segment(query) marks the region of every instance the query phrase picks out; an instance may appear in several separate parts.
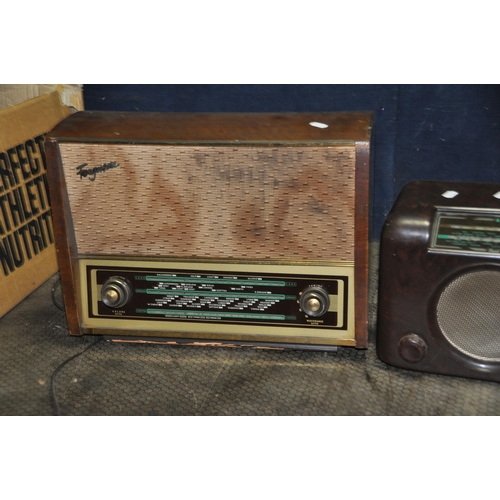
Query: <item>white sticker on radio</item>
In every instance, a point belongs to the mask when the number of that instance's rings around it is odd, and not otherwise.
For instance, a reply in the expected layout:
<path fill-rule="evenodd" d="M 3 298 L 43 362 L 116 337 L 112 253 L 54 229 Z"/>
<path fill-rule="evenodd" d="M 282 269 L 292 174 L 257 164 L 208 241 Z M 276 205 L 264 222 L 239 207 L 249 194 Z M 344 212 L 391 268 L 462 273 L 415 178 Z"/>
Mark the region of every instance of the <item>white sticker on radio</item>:
<path fill-rule="evenodd" d="M 321 129 L 328 128 L 328 125 L 324 123 L 314 121 L 309 123 L 310 126 L 316 127 Z"/>
<path fill-rule="evenodd" d="M 455 191 L 449 190 L 451 191 L 447 191 L 443 193 L 442 192 L 442 196 L 446 198 L 451 199 L 455 197 L 459 194 L 457 191 Z"/>

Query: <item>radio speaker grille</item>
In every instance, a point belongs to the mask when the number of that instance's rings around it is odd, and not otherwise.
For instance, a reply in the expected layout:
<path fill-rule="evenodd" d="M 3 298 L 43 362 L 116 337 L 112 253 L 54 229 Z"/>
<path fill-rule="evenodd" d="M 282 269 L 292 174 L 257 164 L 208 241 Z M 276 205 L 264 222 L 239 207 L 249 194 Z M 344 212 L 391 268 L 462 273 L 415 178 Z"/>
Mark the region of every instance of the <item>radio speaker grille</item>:
<path fill-rule="evenodd" d="M 283 258 L 354 261 L 355 146 L 249 146 L 114 144 L 62 143 L 60 147 L 77 246 L 78 254 L 92 254 L 254 259 Z M 77 167 L 84 164 L 94 167 L 116 161 L 120 167 L 97 173 L 94 181 L 78 174 Z"/>
<path fill-rule="evenodd" d="M 500 271 L 483 270 L 464 274 L 457 278 L 445 287 L 440 296 L 437 307 L 437 318 L 440 329 L 447 340 L 456 348 L 463 353 L 475 359 L 493 362 L 500 361 Z"/>

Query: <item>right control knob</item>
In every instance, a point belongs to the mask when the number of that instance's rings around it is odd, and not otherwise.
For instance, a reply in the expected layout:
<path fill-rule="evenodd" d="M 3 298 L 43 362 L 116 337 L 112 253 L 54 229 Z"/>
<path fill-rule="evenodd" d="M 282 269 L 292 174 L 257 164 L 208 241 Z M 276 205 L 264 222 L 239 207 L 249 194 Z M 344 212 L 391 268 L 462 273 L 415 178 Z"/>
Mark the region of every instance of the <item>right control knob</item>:
<path fill-rule="evenodd" d="M 302 311 L 309 316 L 314 317 L 320 317 L 328 311 L 330 303 L 328 293 L 322 286 L 314 285 L 305 289 L 302 293 L 299 301 Z"/>

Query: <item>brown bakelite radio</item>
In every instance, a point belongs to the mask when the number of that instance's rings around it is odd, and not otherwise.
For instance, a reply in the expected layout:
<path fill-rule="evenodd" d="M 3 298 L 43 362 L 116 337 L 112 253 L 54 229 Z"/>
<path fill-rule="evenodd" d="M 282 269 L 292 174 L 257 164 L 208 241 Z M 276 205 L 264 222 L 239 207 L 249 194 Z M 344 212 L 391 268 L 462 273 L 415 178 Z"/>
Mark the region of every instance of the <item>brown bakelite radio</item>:
<path fill-rule="evenodd" d="M 371 113 L 213 114 L 78 112 L 64 120 L 46 138 L 48 173 L 60 273 L 70 335 L 97 334 L 114 339 L 199 344 L 220 344 L 325 349 L 347 346 L 367 347 L 368 217 Z"/>
<path fill-rule="evenodd" d="M 380 252 L 380 270 L 377 345 L 378 356 L 388 364 L 412 370 L 496 381 L 500 381 L 500 184 L 465 183 L 430 181 L 414 181 L 404 187 L 386 221 L 382 233 Z"/>

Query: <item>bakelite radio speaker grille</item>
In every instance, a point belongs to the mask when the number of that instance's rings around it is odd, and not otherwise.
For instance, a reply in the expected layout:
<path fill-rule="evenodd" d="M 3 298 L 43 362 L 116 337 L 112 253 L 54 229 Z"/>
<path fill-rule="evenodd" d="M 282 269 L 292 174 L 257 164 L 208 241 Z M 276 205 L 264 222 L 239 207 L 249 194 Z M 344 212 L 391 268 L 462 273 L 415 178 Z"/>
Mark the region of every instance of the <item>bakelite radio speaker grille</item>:
<path fill-rule="evenodd" d="M 500 317 L 500 275 L 498 271 L 483 270 L 465 273 L 455 279 L 444 288 L 440 295 L 436 310 L 437 318 L 442 333 L 449 342 L 459 350 L 465 354 L 479 360 L 500 362 L 500 337 L 499 333 Z"/>

